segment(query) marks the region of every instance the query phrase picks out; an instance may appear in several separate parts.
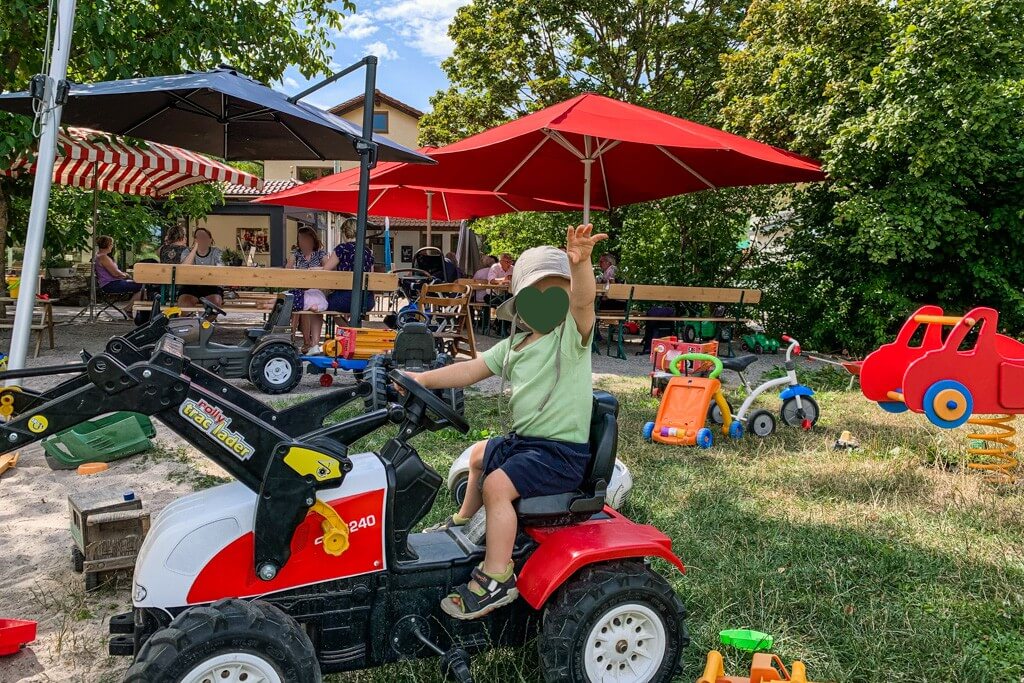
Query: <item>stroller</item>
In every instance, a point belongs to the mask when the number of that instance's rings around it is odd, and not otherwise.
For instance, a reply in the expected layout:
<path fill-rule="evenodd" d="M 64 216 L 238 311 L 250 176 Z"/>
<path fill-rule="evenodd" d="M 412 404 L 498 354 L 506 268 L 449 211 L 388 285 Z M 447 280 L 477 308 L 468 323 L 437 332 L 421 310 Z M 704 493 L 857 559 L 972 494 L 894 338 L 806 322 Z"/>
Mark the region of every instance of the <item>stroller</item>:
<path fill-rule="evenodd" d="M 450 283 L 458 279 L 458 268 L 443 256 L 441 250 L 435 247 L 422 247 L 415 254 L 410 268 L 396 269 L 391 272 L 398 275 L 398 290 L 391 295 L 391 308 L 398 311 L 397 314 L 390 314 L 384 318 L 384 322 L 390 329 L 399 329 L 409 322 L 421 322 L 430 326 L 430 315 L 419 307 L 418 302 L 422 287 L 427 284 Z M 399 307 L 402 299 L 408 301 L 406 305 Z M 433 333 L 443 330 L 430 328 Z"/>

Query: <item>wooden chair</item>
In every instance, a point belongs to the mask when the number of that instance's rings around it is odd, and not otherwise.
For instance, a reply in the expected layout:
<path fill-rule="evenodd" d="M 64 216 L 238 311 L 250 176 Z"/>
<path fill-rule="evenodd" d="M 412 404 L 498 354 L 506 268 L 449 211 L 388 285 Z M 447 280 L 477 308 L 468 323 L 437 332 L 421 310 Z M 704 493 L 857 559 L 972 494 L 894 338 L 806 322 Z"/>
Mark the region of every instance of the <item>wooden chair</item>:
<path fill-rule="evenodd" d="M 471 290 L 469 286 L 452 283 L 423 285 L 418 302 L 421 309 L 430 314 L 430 327 L 438 329 L 434 334 L 435 339 L 443 340 L 443 345 L 453 358 L 461 354 L 476 358 L 475 339 L 470 306 Z"/>

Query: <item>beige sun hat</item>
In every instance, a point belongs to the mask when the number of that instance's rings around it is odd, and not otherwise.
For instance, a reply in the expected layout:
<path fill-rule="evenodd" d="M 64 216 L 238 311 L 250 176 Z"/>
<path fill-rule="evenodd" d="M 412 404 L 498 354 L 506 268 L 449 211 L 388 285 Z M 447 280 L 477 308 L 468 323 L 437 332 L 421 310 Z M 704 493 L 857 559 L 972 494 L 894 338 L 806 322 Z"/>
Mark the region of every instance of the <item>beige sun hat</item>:
<path fill-rule="evenodd" d="M 545 277 L 556 276 L 571 280 L 570 266 L 567 254 L 560 249 L 550 246 L 541 246 L 529 249 L 523 252 L 514 265 L 510 283 L 510 292 L 512 296 L 497 308 L 496 317 L 501 320 L 512 321 L 516 316 L 516 296 L 524 289 L 536 283 Z"/>

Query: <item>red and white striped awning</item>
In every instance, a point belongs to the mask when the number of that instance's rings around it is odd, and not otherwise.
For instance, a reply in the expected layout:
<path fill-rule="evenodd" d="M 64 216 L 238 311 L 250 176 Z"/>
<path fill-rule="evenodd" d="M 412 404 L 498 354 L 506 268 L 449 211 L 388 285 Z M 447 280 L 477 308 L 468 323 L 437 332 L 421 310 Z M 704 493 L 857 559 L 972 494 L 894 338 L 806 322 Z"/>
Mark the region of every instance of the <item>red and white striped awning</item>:
<path fill-rule="evenodd" d="M 90 129 L 70 127 L 60 132 L 53 181 L 57 183 L 87 189 L 97 188 L 104 191 L 154 197 L 165 196 L 185 186 L 206 182 L 221 182 L 259 189 L 262 182 L 258 177 L 241 171 L 209 157 L 174 146 L 139 140 L 130 142 L 122 138 Z M 18 157 L 8 170 L 0 170 L 0 175 L 10 176 L 35 172 L 35 157 Z"/>

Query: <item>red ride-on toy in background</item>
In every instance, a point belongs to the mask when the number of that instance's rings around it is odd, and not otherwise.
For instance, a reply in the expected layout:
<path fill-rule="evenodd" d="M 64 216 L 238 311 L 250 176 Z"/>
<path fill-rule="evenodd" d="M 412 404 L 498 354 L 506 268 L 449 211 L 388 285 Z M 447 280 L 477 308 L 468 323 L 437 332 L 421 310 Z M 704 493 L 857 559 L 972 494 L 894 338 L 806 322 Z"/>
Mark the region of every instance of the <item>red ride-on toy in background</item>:
<path fill-rule="evenodd" d="M 683 571 L 667 537 L 652 526 L 635 524 L 603 504 L 616 453 L 618 404 L 610 394 L 595 391 L 590 437 L 591 459 L 579 491 L 518 501 L 519 532 L 513 553 L 521 600 L 472 622 L 449 618 L 440 608 L 440 599 L 467 580 L 484 555 L 481 539 L 460 528 L 424 533 L 411 533 L 430 510 L 442 480 L 410 443 L 420 433 L 453 427 L 465 434 L 470 426 L 447 403 L 397 369 L 389 375 L 403 390 L 400 402 L 326 426 L 323 421 L 340 406 L 366 397 L 369 384 L 332 391 L 278 412 L 187 360 L 180 340 L 167 335 L 148 357 L 122 338 L 88 360 L 81 378 L 64 383 L 67 393 L 34 405 L 0 426 L 3 450 L 14 450 L 102 413 L 127 409 L 154 416 L 232 474 L 237 481 L 188 495 L 168 505 L 155 519 L 134 567 L 132 612 L 111 618 L 110 653 L 135 657 L 125 679 L 132 683 L 197 683 L 227 680 L 273 683 L 318 683 L 322 673 L 364 669 L 404 659 L 439 655 L 446 677 L 471 682 L 468 652 L 537 642 L 541 670 L 547 681 L 669 682 L 688 642 L 682 605 L 666 580 L 644 561 L 656 556 Z M 389 423 L 399 428 L 379 452 L 350 453 L 350 444 Z M 54 367 L 16 371 L 19 376 L 54 374 Z"/>

